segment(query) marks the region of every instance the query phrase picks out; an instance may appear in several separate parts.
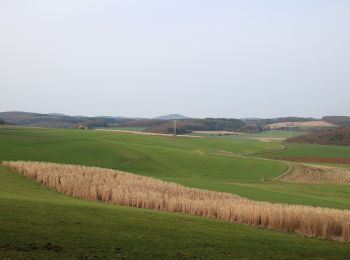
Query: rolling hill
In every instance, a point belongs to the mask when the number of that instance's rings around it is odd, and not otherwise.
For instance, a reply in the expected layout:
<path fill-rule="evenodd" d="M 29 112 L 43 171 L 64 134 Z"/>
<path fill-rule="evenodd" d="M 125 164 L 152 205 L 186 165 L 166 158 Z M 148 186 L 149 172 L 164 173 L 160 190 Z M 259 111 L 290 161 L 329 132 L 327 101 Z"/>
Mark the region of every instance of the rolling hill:
<path fill-rule="evenodd" d="M 0 258 L 14 259 L 23 258 L 48 259 L 61 258 L 102 258 L 106 259 L 121 258 L 241 258 L 329 258 L 342 259 L 347 257 L 350 251 L 348 244 L 332 241 L 304 237 L 286 232 L 278 232 L 263 228 L 248 226 L 174 213 L 112 205 L 70 197 L 51 190 L 20 175 L 15 171 L 0 165 L 0 201 L 3 214 L 0 214 L 0 230 L 7 236 L 0 236 Z M 272 154 L 282 152 L 284 145 L 277 142 L 266 143 L 244 138 L 213 138 L 201 139 L 174 137 L 147 136 L 99 131 L 82 131 L 74 129 L 45 129 L 21 127 L 0 126 L 0 160 L 29 160 L 97 166 L 128 171 L 134 173 L 180 184 L 191 187 L 236 194 L 254 200 L 345 209 L 350 209 L 350 187 L 346 185 L 295 184 L 276 181 L 275 177 L 280 175 L 286 168 L 286 164 L 275 160 L 265 159 L 250 155 L 268 151 Z M 341 147 L 343 154 L 350 154 L 348 147 Z M 313 150 L 312 154 L 318 154 L 317 150 Z"/>
<path fill-rule="evenodd" d="M 165 115 L 157 117 L 153 118 L 155 119 L 162 120 L 175 120 L 190 119 L 190 118 L 183 115 L 177 114 L 168 114 L 170 115 Z"/>
<path fill-rule="evenodd" d="M 94 117 L 74 116 L 70 116 L 56 113 L 46 114 L 35 113 L 18 111 L 10 111 L 8 112 L 0 112 L 0 118 L 9 124 L 16 125 L 43 127 L 72 128 L 77 127 L 81 125 L 89 127 L 104 127 L 113 124 L 121 122 L 126 120 L 124 118 L 114 117 Z"/>

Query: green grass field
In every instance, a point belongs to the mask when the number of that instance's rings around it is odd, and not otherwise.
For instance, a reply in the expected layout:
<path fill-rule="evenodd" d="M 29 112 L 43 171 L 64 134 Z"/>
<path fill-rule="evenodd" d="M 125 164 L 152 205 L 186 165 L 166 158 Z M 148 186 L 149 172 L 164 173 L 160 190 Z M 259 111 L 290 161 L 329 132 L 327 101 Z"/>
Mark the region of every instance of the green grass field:
<path fill-rule="evenodd" d="M 147 128 L 143 127 L 107 127 L 105 128 L 100 128 L 98 129 L 114 130 L 118 130 L 133 131 L 139 131 L 141 132 L 145 130 Z"/>
<path fill-rule="evenodd" d="M 287 138 L 300 135 L 305 134 L 305 132 L 296 131 L 280 130 L 266 130 L 261 132 L 252 134 L 241 134 L 240 137 L 246 137 L 251 138 L 255 137 L 260 138 L 266 137 L 267 138 Z"/>
<path fill-rule="evenodd" d="M 337 158 L 350 158 L 350 147 L 348 146 L 321 145 L 315 144 L 290 143 L 289 143 L 288 143 L 285 150 L 271 153 L 265 153 L 261 155 L 268 158 L 278 159 L 282 158 L 286 160 L 293 160 L 293 157 L 305 157 L 306 160 L 305 163 L 321 165 L 338 167 L 347 169 L 350 168 L 350 163 L 328 162 L 323 162 L 322 160 L 332 159 L 337 160 Z"/>
<path fill-rule="evenodd" d="M 282 173 L 288 166 L 282 162 L 263 159 L 243 155 L 284 147 L 281 143 L 276 142 L 266 143 L 254 140 L 215 138 L 202 139 L 179 137 L 169 137 L 149 136 L 97 131 L 87 131 L 63 129 L 43 129 L 4 127 L 0 129 L 0 160 L 29 160 L 88 165 L 123 170 L 183 184 L 187 186 L 234 193 L 252 199 L 266 201 L 329 207 L 350 208 L 350 190 L 346 187 L 330 187 L 327 199 L 323 194 L 324 186 L 315 184 L 313 189 L 302 189 L 302 192 L 292 184 L 282 183 L 270 180 Z M 268 155 L 278 154 L 278 152 L 268 153 Z M 262 153 L 257 156 L 266 155 Z M 261 182 L 263 176 L 265 181 Z"/>
<path fill-rule="evenodd" d="M 66 196 L 47 189 L 3 167 L 0 167 L 0 203 L 1 207 L 0 222 L 0 259 L 49 259 L 56 258 L 65 259 L 70 258 L 89 259 L 96 258 L 105 259 L 128 258 L 148 259 L 161 258 L 263 258 L 277 259 L 316 258 L 345 258 L 350 255 L 350 249 L 349 245 L 336 242 L 302 237 L 294 234 L 281 233 L 265 229 L 211 220 L 179 214 L 116 206 L 95 202 L 86 201 Z"/>
<path fill-rule="evenodd" d="M 277 158 L 282 157 L 316 157 L 314 156 L 321 157 L 334 157 L 332 158 L 341 157 L 350 158 L 350 147 L 348 146 L 321 145 L 315 144 L 288 143 L 287 145 L 288 149 L 279 152 L 275 152 L 267 155 L 269 157 Z"/>
<path fill-rule="evenodd" d="M 118 169 L 155 177 L 168 178 L 176 177 L 183 178 L 202 178 L 211 180 L 216 179 L 228 179 L 232 181 L 258 181 L 261 176 L 272 177 L 279 175 L 286 167 L 283 163 L 279 163 L 253 158 L 241 158 L 240 155 L 279 147 L 279 144 L 268 144 L 247 140 L 230 141 L 215 139 L 202 139 L 179 137 L 168 137 L 148 136 L 109 132 L 54 129 L 4 128 L 0 128 L 0 160 L 34 160 L 87 165 Z M 229 156 L 220 154 L 221 150 L 229 152 Z"/>
<path fill-rule="evenodd" d="M 219 258 L 344 258 L 350 255 L 350 246 L 342 243 L 301 237 L 293 234 L 281 233 L 259 228 L 210 220 L 178 214 L 115 206 L 75 199 L 49 190 L 18 175 L 14 171 L 0 167 L 0 204 L 2 211 L 0 225 L 0 232 L 7 236 L 0 236 L 0 258 L 8 257 L 13 258 L 23 257 L 48 258 L 73 256 L 77 258 L 116 258 L 120 257 L 139 258 L 149 257 L 176 258 L 186 257 Z M 284 162 L 256 157 L 261 156 L 277 157 L 281 154 L 298 154 L 298 151 L 318 156 L 341 153 L 346 153 L 350 149 L 345 147 L 332 147 L 328 150 L 324 146 L 307 145 L 303 148 L 298 144 L 294 145 L 288 144 L 286 151 L 260 154 L 252 156 L 246 155 L 285 147 L 282 143 L 274 142 L 267 143 L 241 138 L 218 138 L 198 139 L 194 138 L 149 136 L 98 131 L 86 131 L 66 129 L 42 129 L 0 126 L 0 160 L 30 160 L 77 164 L 118 169 L 179 183 L 187 186 L 234 193 L 250 199 L 327 207 L 350 209 L 350 185 L 319 185 L 283 183 L 272 180 L 287 168 Z M 60 247 L 55 249 L 48 250 L 47 242 Z"/>

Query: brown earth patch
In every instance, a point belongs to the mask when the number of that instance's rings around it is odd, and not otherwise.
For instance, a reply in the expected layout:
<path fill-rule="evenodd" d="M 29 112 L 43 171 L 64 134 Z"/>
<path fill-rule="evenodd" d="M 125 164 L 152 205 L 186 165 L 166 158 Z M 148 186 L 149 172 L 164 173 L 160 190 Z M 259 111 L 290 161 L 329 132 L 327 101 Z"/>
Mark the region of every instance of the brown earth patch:
<path fill-rule="evenodd" d="M 289 161 L 302 162 L 312 162 L 329 163 L 348 164 L 350 164 L 350 158 L 346 157 L 279 157 L 275 159 L 277 159 Z"/>

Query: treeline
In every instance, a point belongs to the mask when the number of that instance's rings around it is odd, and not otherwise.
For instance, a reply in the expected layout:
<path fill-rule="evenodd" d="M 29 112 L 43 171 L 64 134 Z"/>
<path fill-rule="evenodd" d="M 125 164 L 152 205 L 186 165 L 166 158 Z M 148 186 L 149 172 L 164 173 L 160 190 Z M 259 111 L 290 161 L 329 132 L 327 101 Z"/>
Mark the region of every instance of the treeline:
<path fill-rule="evenodd" d="M 173 120 L 138 118 L 130 118 L 102 116 L 98 117 L 74 116 L 59 114 L 45 114 L 22 112 L 0 112 L 0 124 L 4 124 L 21 125 L 44 127 L 71 128 L 88 128 L 111 127 L 144 127 L 146 132 L 163 133 L 174 133 Z M 281 117 L 266 119 L 254 118 L 240 119 L 230 118 L 180 119 L 176 120 L 177 124 L 176 129 L 177 134 L 187 134 L 193 131 L 236 131 L 250 133 L 254 133 L 269 129 L 268 124 L 288 122 L 298 122 L 313 121 L 318 119 L 307 117 Z M 327 116 L 322 118 L 325 121 L 337 125 L 343 125 L 350 126 L 350 117 L 342 116 Z M 298 131 L 298 129 L 294 128 L 292 129 Z"/>
<path fill-rule="evenodd" d="M 288 142 L 301 143 L 321 144 L 326 145 L 334 145 L 349 146 L 350 144 L 350 127 L 331 127 L 333 128 L 321 129 L 313 130 L 305 135 L 297 136 L 287 139 Z"/>
<path fill-rule="evenodd" d="M 142 118 L 138 119 L 126 119 L 120 122 L 113 126 L 123 127 L 144 127 L 146 128 L 158 126 L 164 124 L 166 121 L 166 123 L 170 122 L 169 120 L 153 119 L 149 119 Z M 114 125 L 110 125 L 112 126 Z"/>
<path fill-rule="evenodd" d="M 311 117 L 279 117 L 281 118 L 264 119 L 263 120 L 264 123 L 267 124 L 281 123 L 288 122 L 303 122 L 314 121 L 319 120 Z"/>
<path fill-rule="evenodd" d="M 214 131 L 218 130 L 233 131 L 241 130 L 246 124 L 242 120 L 238 119 L 214 118 L 207 118 L 205 119 L 190 119 L 176 120 L 176 134 L 183 134 L 190 133 L 193 131 Z M 146 131 L 160 133 L 174 133 L 174 127 L 173 120 L 165 121 L 165 123 L 163 119 L 163 123 L 146 128 L 145 132 Z"/>
<path fill-rule="evenodd" d="M 346 126 L 350 126 L 350 117 L 348 116 L 326 116 L 322 118 L 322 120 L 335 125 Z"/>

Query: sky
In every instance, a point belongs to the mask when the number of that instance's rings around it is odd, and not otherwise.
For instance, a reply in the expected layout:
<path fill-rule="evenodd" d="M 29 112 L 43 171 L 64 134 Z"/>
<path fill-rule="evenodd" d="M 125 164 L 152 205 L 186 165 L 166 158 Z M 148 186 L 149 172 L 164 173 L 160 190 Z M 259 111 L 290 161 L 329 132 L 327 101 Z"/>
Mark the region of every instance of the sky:
<path fill-rule="evenodd" d="M 296 116 L 350 115 L 350 1 L 346 0 L 259 0 L 215 0 L 138 0 L 51 0 L 0 0 L 0 111 L 26 111 L 44 113 L 62 113 L 71 115 L 149 117 L 177 113 L 193 117 L 226 117 L 230 118 Z"/>

